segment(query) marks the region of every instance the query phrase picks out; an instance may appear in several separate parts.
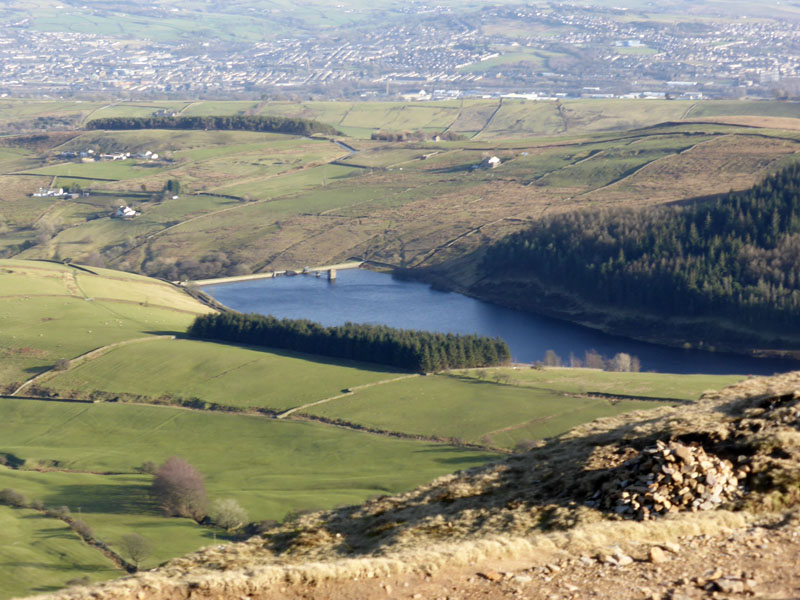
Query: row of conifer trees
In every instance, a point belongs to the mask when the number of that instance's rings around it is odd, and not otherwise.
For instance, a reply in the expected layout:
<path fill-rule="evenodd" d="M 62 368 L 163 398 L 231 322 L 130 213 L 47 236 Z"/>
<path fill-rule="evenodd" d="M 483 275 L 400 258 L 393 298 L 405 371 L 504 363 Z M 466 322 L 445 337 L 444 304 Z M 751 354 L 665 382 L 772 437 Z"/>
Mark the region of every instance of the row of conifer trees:
<path fill-rule="evenodd" d="M 307 119 L 272 116 L 246 115 L 232 115 L 230 116 L 184 116 L 114 117 L 94 119 L 87 123 L 86 129 L 115 130 L 159 129 L 194 130 L 236 130 L 280 133 L 307 136 L 314 134 L 334 135 L 339 132 L 330 125 Z"/>
<path fill-rule="evenodd" d="M 379 363 L 418 372 L 433 372 L 445 369 L 491 366 L 505 363 L 510 360 L 510 352 L 504 340 L 475 335 L 459 335 L 400 329 L 379 325 L 347 323 L 341 326 L 326 326 L 307 320 L 279 319 L 272 316 L 228 312 L 198 316 L 187 332 L 192 337 L 271 347 L 346 359 Z"/>

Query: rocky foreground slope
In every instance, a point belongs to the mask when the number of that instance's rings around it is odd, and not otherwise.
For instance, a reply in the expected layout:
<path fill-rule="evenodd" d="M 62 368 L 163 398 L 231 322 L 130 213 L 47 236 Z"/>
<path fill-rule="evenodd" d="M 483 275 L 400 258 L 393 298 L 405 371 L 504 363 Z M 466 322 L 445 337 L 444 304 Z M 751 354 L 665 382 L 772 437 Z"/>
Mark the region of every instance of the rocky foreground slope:
<path fill-rule="evenodd" d="M 445 476 L 404 495 L 376 498 L 360 506 L 309 514 L 242 543 L 214 546 L 170 562 L 158 569 L 97 586 L 73 588 L 48 597 L 53 599 L 280 598 L 358 598 L 381 597 L 428 598 L 652 598 L 739 597 L 800 598 L 800 371 L 770 378 L 753 378 L 718 392 L 706 393 L 698 403 L 598 420 L 505 461 Z"/>

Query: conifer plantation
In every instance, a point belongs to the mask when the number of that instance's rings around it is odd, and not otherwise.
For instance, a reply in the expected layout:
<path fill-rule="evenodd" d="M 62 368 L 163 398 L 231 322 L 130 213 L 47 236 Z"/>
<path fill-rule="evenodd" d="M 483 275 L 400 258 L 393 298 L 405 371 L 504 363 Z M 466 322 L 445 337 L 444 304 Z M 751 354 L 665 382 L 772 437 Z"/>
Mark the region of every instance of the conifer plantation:
<path fill-rule="evenodd" d="M 445 369 L 490 366 L 506 363 L 510 360 L 510 352 L 504 340 L 474 335 L 458 335 L 399 329 L 378 325 L 346 323 L 342 326 L 329 327 L 307 320 L 277 319 L 271 315 L 227 313 L 198 316 L 188 330 L 190 336 L 201 339 L 209 339 L 292 350 L 332 357 L 385 364 L 403 369 L 424 372 L 433 372 Z"/>
<path fill-rule="evenodd" d="M 793 164 L 747 191 L 690 206 L 584 211 L 550 217 L 489 247 L 481 266 L 486 275 L 514 274 L 535 279 L 545 287 L 556 286 L 592 304 L 640 309 L 668 316 L 708 316 L 728 318 L 749 326 L 776 331 L 796 330 L 800 311 L 800 166 Z"/>
<path fill-rule="evenodd" d="M 132 117 L 115 117 L 94 119 L 86 124 L 86 129 L 115 130 L 159 129 L 190 130 L 232 130 L 279 133 L 308 136 L 316 133 L 328 135 L 334 135 L 339 132 L 332 126 L 308 119 L 273 116 L 239 115 L 228 116 Z"/>

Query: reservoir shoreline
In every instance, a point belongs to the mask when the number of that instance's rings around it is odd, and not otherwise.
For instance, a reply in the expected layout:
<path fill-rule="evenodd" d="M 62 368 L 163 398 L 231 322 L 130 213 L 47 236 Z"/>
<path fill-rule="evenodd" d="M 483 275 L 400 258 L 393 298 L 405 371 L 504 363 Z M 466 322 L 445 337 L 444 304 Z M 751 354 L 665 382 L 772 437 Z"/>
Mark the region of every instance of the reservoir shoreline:
<path fill-rule="evenodd" d="M 610 334 L 561 319 L 535 314 L 489 302 L 472 294 L 442 290 L 441 281 L 434 288 L 427 282 L 407 278 L 408 273 L 401 273 L 399 278 L 371 270 L 354 269 L 342 272 L 335 284 L 314 276 L 283 277 L 202 287 L 203 291 L 224 305 L 241 312 L 255 312 L 293 319 L 303 318 L 329 325 L 342 324 L 347 321 L 376 323 L 401 328 L 500 336 L 510 345 L 514 362 L 533 363 L 541 361 L 546 350 L 553 350 L 568 364 L 570 353 L 582 359 L 585 352 L 594 350 L 608 358 L 623 352 L 639 357 L 644 371 L 721 374 L 770 374 L 800 368 L 798 361 L 675 348 Z"/>

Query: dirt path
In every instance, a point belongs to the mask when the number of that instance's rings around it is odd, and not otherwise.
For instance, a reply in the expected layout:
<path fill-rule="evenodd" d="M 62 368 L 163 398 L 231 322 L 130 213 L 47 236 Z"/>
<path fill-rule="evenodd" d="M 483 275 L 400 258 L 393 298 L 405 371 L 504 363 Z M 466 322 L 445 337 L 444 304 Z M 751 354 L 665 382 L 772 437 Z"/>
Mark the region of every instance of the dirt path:
<path fill-rule="evenodd" d="M 293 408 L 276 415 L 276 419 L 283 419 L 294 413 L 302 411 L 311 407 L 353 395 L 357 391 L 364 389 L 412 378 L 419 377 L 419 374 L 407 374 L 398 377 L 353 387 L 340 394 Z"/>
<path fill-rule="evenodd" d="M 91 117 L 98 112 L 103 110 L 116 106 L 116 103 L 112 103 L 95 109 L 87 114 L 82 120 L 80 124 L 83 125 L 88 122 Z"/>
<path fill-rule="evenodd" d="M 477 600 L 505 598 L 520 600 L 742 600 L 746 599 L 793 600 L 800 598 L 800 528 L 796 521 L 733 529 L 723 528 L 713 533 L 680 536 L 668 541 L 645 543 L 619 542 L 625 548 L 623 564 L 594 552 L 581 555 L 543 548 L 528 556 L 476 561 L 472 565 L 412 570 L 404 574 L 380 574 L 334 578 L 316 583 L 284 583 L 250 596 L 255 600 L 298 600 L 312 598 L 331 600 L 348 600 L 359 598 L 426 600 Z M 662 549 L 655 561 L 649 557 L 651 548 Z M 202 595 L 191 597 L 203 599 L 211 596 Z M 232 600 L 234 596 L 223 596 L 223 600 Z"/>
<path fill-rule="evenodd" d="M 23 391 L 32 385 L 44 381 L 74 368 L 103 355 L 119 347 L 136 343 L 160 340 L 172 340 L 176 339 L 174 335 L 163 335 L 161 336 L 151 336 L 126 340 L 118 342 L 97 348 L 69 360 L 66 369 L 58 369 L 54 367 L 35 376 L 27 380 L 11 393 L 10 396 L 17 396 Z"/>
<path fill-rule="evenodd" d="M 697 105 L 697 103 L 691 103 L 691 104 L 687 109 L 682 115 L 680 118 L 682 121 L 687 119 L 692 111 L 694 110 Z"/>
<path fill-rule="evenodd" d="M 182 115 L 191 107 L 199 103 L 195 101 L 193 102 L 189 102 L 176 114 L 181 115 Z"/>

